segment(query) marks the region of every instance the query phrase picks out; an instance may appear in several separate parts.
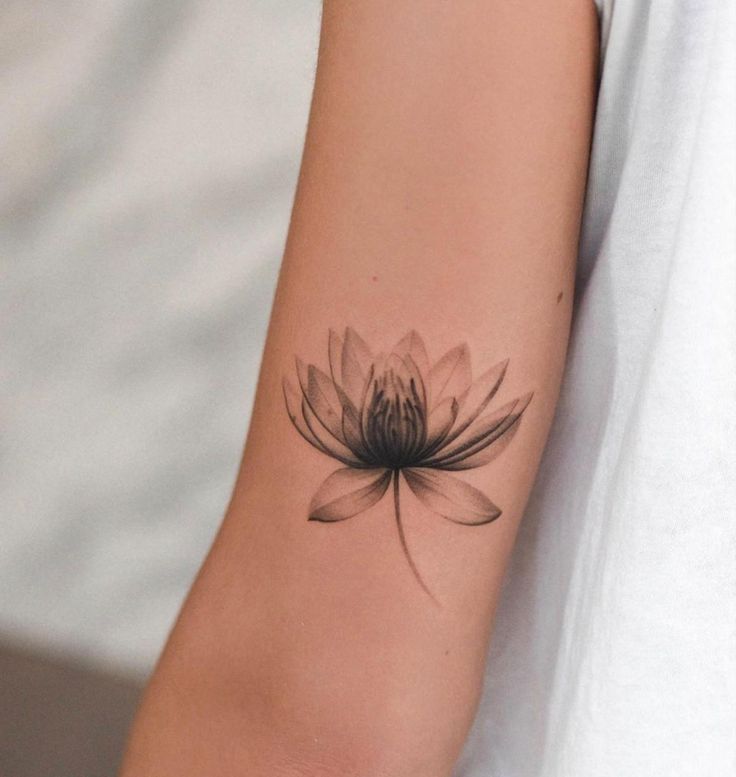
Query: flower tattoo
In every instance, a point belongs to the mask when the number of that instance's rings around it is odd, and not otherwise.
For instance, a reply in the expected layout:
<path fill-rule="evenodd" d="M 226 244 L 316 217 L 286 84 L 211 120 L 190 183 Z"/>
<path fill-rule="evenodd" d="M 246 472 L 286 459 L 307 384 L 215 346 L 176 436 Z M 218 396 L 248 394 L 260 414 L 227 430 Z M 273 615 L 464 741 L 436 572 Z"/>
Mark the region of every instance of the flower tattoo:
<path fill-rule="evenodd" d="M 519 427 L 521 418 L 533 395 L 529 392 L 492 411 L 484 412 L 500 388 L 509 360 L 496 364 L 473 381 L 468 347 L 464 344 L 454 347 L 431 366 L 422 338 L 412 330 L 387 354 L 374 355 L 354 329 L 346 328 L 343 338 L 331 330 L 329 336 L 329 374 L 296 358 L 299 391 L 285 378 L 283 384 L 287 410 L 294 427 L 315 449 L 344 464 L 322 483 L 309 505 L 309 520 L 331 523 L 351 518 L 377 503 L 392 484 L 395 519 L 403 552 L 418 583 L 432 597 L 410 554 L 400 513 L 400 483 L 401 477 L 426 508 L 452 522 L 475 526 L 490 523 L 502 514 L 483 492 L 447 473 L 489 464 L 510 442 Z"/>

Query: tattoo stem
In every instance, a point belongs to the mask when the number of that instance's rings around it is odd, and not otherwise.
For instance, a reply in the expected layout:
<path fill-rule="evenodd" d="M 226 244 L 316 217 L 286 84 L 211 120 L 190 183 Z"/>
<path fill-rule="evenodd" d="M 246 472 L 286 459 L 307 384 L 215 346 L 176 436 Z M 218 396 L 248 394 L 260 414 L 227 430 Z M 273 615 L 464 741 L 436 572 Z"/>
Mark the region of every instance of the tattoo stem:
<path fill-rule="evenodd" d="M 400 495 L 399 490 L 400 470 L 396 469 L 393 472 L 393 492 L 394 498 L 395 516 L 399 537 L 404 554 L 411 569 L 416 579 L 421 587 L 434 603 L 438 604 L 436 599 L 423 580 L 410 554 L 405 535 L 401 519 L 400 508 Z"/>

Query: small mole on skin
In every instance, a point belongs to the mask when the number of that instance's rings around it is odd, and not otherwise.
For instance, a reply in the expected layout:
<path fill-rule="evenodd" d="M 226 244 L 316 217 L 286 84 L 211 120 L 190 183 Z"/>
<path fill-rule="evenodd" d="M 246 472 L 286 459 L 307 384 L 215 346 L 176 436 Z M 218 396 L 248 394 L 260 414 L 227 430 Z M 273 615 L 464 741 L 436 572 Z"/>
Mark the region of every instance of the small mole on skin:
<path fill-rule="evenodd" d="M 373 282 L 377 282 L 378 280 L 378 276 L 374 275 L 371 279 Z"/>
<path fill-rule="evenodd" d="M 563 296 L 563 292 L 561 290 L 557 296 L 557 305 L 562 300 Z"/>
<path fill-rule="evenodd" d="M 449 655 L 449 649 L 448 649 L 444 651 L 444 655 L 446 656 Z"/>

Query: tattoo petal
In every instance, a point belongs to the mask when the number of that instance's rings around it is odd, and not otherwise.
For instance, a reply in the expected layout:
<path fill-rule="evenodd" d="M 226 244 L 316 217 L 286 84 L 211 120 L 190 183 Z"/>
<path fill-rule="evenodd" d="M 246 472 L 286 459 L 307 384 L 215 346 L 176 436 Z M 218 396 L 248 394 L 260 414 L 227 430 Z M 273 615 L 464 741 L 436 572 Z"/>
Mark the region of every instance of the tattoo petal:
<path fill-rule="evenodd" d="M 333 329 L 330 329 L 328 340 L 328 358 L 331 376 L 334 383 L 342 386 L 342 362 L 343 340 Z"/>
<path fill-rule="evenodd" d="M 412 491 L 427 508 L 453 522 L 468 525 L 479 525 L 489 523 L 501 516 L 501 510 L 495 505 L 478 489 L 444 472 L 432 469 L 418 468 L 408 468 L 403 470 L 403 474 Z"/>
<path fill-rule="evenodd" d="M 329 433 L 325 429 L 307 402 L 306 398 L 303 398 L 301 407 L 303 419 L 307 428 L 313 437 L 318 440 L 321 450 L 342 463 L 358 468 L 365 468 L 365 463 L 358 459 L 348 447 Z"/>
<path fill-rule="evenodd" d="M 476 420 L 485 409 L 500 387 L 503 381 L 509 360 L 507 359 L 493 366 L 474 381 L 471 385 L 458 399 L 460 410 L 456 424 L 451 433 L 444 443 L 448 444 L 455 439 Z"/>
<path fill-rule="evenodd" d="M 412 361 L 419 371 L 420 375 L 425 376 L 429 374 L 429 360 L 423 340 L 416 331 L 412 330 L 394 347 L 393 352 L 402 358 L 410 357 Z"/>
<path fill-rule="evenodd" d="M 324 481 L 312 499 L 309 510 L 309 521 L 334 522 L 347 519 L 364 511 L 378 502 L 384 495 L 391 480 L 392 471 L 384 469 L 367 469 L 359 470 L 347 467 L 335 471 Z"/>
<path fill-rule="evenodd" d="M 498 410 L 483 416 L 474 423 L 450 445 L 443 447 L 436 456 L 424 463 L 429 466 L 440 466 L 442 462 L 454 461 L 458 456 L 467 457 L 481 450 L 506 433 L 523 413 L 530 402 L 533 394 L 529 393 L 508 403 Z"/>
<path fill-rule="evenodd" d="M 342 409 L 334 385 L 326 375 L 313 365 L 305 365 L 297 360 L 297 366 L 300 384 L 305 400 L 323 427 L 340 443 L 345 444 L 341 421 Z"/>
<path fill-rule="evenodd" d="M 343 411 L 343 418 L 342 422 L 343 434 L 347 445 L 361 460 L 369 463 L 373 463 L 373 456 L 366 446 L 364 441 L 359 418 L 354 408 L 346 406 Z"/>
<path fill-rule="evenodd" d="M 458 401 L 453 397 L 446 397 L 431 411 L 428 419 L 427 440 L 426 450 L 430 451 L 437 448 L 445 439 L 452 428 L 458 415 L 459 407 Z"/>
<path fill-rule="evenodd" d="M 355 406 L 360 407 L 364 392 L 366 380 L 372 361 L 372 355 L 367 345 L 354 330 L 348 327 L 345 332 L 341 358 L 341 373 L 342 387 Z"/>
<path fill-rule="evenodd" d="M 472 379 L 469 350 L 465 344 L 461 344 L 447 352 L 431 369 L 429 373 L 430 393 L 432 408 L 436 407 L 439 402 L 447 396 L 459 397 L 471 386 Z"/>
<path fill-rule="evenodd" d="M 302 437 L 314 447 L 327 455 L 332 455 L 313 434 L 309 429 L 303 418 L 301 410 L 301 404 L 303 401 L 303 395 L 294 388 L 285 377 L 282 382 L 284 396 L 287 409 L 287 413 L 292 423 Z"/>
<path fill-rule="evenodd" d="M 479 447 L 475 450 L 446 460 L 442 460 L 435 465 L 439 469 L 451 471 L 460 471 L 474 468 L 488 464 L 504 451 L 513 439 L 520 425 L 521 415 L 517 413 L 502 434 L 488 444 Z"/>

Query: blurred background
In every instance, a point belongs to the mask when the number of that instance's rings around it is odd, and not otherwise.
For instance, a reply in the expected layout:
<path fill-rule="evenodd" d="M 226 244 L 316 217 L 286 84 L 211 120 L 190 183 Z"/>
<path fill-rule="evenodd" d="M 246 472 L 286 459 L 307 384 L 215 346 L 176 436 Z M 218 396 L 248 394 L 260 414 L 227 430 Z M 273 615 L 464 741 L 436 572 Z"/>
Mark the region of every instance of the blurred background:
<path fill-rule="evenodd" d="M 114 773 L 134 704 L 225 510 L 241 452 L 298 169 L 316 57 L 320 3 L 313 0 L 6 0 L 0 7 L 0 160 L 0 257 L 0 415 L 0 776 L 5 777 L 92 777 Z"/>

